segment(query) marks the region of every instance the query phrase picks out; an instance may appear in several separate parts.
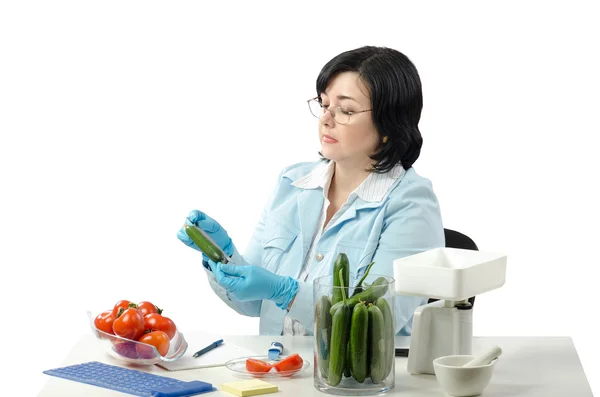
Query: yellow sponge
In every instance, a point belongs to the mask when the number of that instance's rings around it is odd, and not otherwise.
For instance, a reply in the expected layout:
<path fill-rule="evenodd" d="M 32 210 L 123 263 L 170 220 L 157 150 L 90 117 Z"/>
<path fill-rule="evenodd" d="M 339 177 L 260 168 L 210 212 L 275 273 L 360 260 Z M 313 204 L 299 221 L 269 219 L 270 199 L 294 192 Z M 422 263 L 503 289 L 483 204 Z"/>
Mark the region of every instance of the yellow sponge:
<path fill-rule="evenodd" d="M 239 396 L 252 396 L 270 393 L 274 393 L 278 391 L 278 386 L 263 381 L 258 379 L 252 379 L 254 380 L 239 381 L 226 383 L 220 385 L 220 389 Z"/>

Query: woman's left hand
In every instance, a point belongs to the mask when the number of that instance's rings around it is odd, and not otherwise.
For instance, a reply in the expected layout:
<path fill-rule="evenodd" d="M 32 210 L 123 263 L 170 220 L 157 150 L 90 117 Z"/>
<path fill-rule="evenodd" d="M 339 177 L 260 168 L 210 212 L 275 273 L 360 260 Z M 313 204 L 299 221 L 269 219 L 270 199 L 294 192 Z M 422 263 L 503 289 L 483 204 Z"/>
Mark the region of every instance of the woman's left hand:
<path fill-rule="evenodd" d="M 228 291 L 232 294 L 234 298 L 241 301 L 265 300 L 270 300 L 276 303 L 279 308 L 287 309 L 290 303 L 295 296 L 298 289 L 298 281 L 288 276 L 281 276 L 271 272 L 261 267 L 253 265 L 244 265 L 242 266 L 210 262 L 211 266 L 217 282 Z"/>

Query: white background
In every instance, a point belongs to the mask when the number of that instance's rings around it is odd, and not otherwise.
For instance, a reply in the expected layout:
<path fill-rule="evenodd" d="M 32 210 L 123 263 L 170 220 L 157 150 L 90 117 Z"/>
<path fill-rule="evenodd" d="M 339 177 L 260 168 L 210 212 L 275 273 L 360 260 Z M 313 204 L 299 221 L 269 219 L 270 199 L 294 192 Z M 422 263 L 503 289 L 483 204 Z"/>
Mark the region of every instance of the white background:
<path fill-rule="evenodd" d="M 597 147 L 599 98 L 598 15 L 591 2 L 485 2 L 338 3 L 298 2 L 296 6 L 262 3 L 118 1 L 6 1 L 0 7 L 0 247 L 2 315 L 0 321 L 3 387 L 19 388 L 19 395 L 35 395 L 48 379 L 41 371 L 59 366 L 79 338 L 90 333 L 85 311 L 107 310 L 119 299 L 150 300 L 162 307 L 182 331 L 209 330 L 223 334 L 257 334 L 259 320 L 235 314 L 212 293 L 200 265 L 200 254 L 181 244 L 175 235 L 191 208 L 201 209 L 222 223 L 242 252 L 281 168 L 294 162 L 317 160 L 318 142 L 315 118 L 309 115 L 305 100 L 315 95 L 315 80 L 321 67 L 337 53 L 364 45 L 390 46 L 404 52 L 417 66 L 423 83 L 424 105 L 420 127 L 425 142 L 415 170 L 432 181 L 441 204 L 445 226 L 470 235 L 481 249 L 509 254 L 506 286 L 477 297 L 474 335 L 571 335 L 593 390 L 600 395 L 597 318 L 599 210 Z"/>

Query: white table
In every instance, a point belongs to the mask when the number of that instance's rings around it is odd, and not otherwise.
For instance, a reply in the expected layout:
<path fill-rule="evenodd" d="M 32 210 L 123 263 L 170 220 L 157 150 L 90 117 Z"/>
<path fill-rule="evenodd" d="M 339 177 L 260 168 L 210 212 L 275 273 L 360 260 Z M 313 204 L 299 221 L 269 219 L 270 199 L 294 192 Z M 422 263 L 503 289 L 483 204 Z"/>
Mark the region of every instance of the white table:
<path fill-rule="evenodd" d="M 499 345 L 504 351 L 497 364 L 490 384 L 482 396 L 486 397 L 501 396 L 516 396 L 541 397 L 558 396 L 562 397 L 593 396 L 571 338 L 565 337 L 475 337 L 473 346 L 474 354 L 493 344 Z M 322 397 L 327 395 L 317 391 L 313 385 L 313 347 L 312 337 L 262 336 L 226 336 L 227 341 L 257 351 L 266 351 L 272 341 L 281 341 L 288 353 L 296 352 L 309 361 L 311 366 L 301 375 L 286 379 L 267 379 L 271 383 L 276 384 L 279 388 L 279 393 L 270 395 L 307 396 L 317 396 Z M 396 387 L 386 395 L 401 396 L 446 396 L 434 375 L 411 375 L 406 370 L 407 358 L 396 357 Z M 54 377 L 43 375 L 49 378 L 39 397 L 100 396 L 124 397 L 129 395 L 110 390 Z M 179 379 L 184 381 L 199 380 L 211 383 L 218 388 L 220 384 L 243 379 L 235 376 L 225 367 L 210 368 L 170 372 L 156 366 L 147 367 L 148 372 Z M 56 368 L 90 361 L 98 361 L 115 365 L 123 365 L 103 351 L 93 336 L 89 335 L 79 340 L 63 363 L 57 363 Z M 225 392 L 217 391 L 203 395 L 210 396 L 234 396 Z M 396 346 L 406 346 L 406 339 L 398 337 Z"/>

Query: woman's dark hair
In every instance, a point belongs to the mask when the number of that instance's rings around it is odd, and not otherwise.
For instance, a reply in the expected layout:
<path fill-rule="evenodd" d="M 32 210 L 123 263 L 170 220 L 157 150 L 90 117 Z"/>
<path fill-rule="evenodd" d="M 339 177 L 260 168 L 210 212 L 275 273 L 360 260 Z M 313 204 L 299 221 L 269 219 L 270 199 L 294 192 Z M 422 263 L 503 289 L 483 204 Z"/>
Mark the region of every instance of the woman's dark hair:
<path fill-rule="evenodd" d="M 418 128 L 423 102 L 421 84 L 417 70 L 411 61 L 399 51 L 384 47 L 366 46 L 360 48 L 344 52 L 331 59 L 322 69 L 317 78 L 316 87 L 319 97 L 324 92 L 333 78 L 340 73 L 349 71 L 357 73 L 369 91 L 372 108 L 372 118 L 380 137 L 380 145 L 376 153 L 370 157 L 378 163 L 374 167 L 374 172 L 384 173 L 390 170 L 400 162 L 404 169 L 409 169 L 419 156 L 422 145 L 422 138 Z M 388 136 L 387 142 L 383 143 L 383 136 Z"/>

